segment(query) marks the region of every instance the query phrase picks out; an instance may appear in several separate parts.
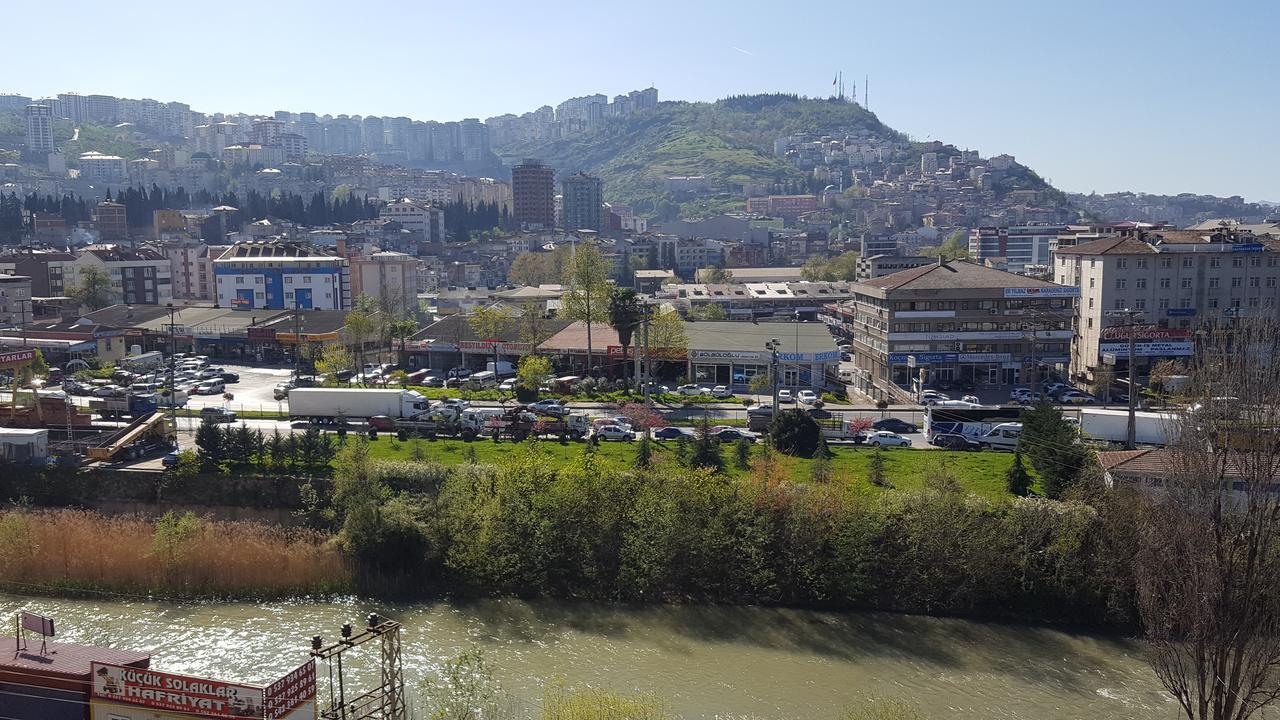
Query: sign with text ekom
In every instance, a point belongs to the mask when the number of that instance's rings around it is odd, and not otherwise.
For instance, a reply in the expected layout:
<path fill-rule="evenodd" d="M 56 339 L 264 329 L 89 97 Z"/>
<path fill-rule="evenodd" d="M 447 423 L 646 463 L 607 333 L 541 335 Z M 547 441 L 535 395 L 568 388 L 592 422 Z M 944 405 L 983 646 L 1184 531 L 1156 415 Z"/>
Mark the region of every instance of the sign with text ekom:
<path fill-rule="evenodd" d="M 264 711 L 264 689 L 260 687 L 98 662 L 91 664 L 92 680 L 92 697 L 117 703 L 168 711 L 184 712 L 207 718 L 262 718 Z"/>

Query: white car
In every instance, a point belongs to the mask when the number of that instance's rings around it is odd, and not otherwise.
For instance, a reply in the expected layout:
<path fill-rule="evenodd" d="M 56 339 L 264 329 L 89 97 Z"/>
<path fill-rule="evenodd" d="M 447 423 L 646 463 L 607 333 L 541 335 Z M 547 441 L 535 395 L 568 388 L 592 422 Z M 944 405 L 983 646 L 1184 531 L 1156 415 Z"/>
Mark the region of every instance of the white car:
<path fill-rule="evenodd" d="M 511 392 L 515 390 L 517 384 L 517 380 L 513 378 L 509 378 L 500 383 L 497 389 L 504 392 Z"/>
<path fill-rule="evenodd" d="M 921 394 L 921 402 L 925 405 L 931 405 L 939 402 L 946 401 L 951 399 L 947 394 L 934 390 L 924 390 Z"/>
<path fill-rule="evenodd" d="M 866 444 L 875 447 L 910 447 L 911 443 L 908 439 L 890 431 L 877 431 L 867 435 Z"/>
<path fill-rule="evenodd" d="M 686 384 L 678 387 L 676 391 L 679 394 L 685 396 L 700 396 L 709 394 L 709 390 L 696 384 Z"/>
<path fill-rule="evenodd" d="M 596 429 L 595 433 L 597 437 L 603 440 L 631 441 L 635 439 L 635 435 L 630 429 L 617 425 L 605 425 Z"/>
<path fill-rule="evenodd" d="M 795 402 L 795 398 L 789 389 L 782 389 L 778 391 L 777 399 L 779 404 L 787 404 Z"/>
<path fill-rule="evenodd" d="M 819 397 L 813 390 L 802 390 L 797 393 L 797 401 L 806 405 L 812 405 L 818 401 Z"/>
<path fill-rule="evenodd" d="M 711 389 L 710 394 L 716 398 L 729 398 L 733 396 L 733 392 L 726 386 L 722 385 L 718 385 Z"/>
<path fill-rule="evenodd" d="M 93 396 L 101 398 L 108 398 L 117 396 L 119 394 L 123 394 L 123 389 L 110 385 L 105 385 L 103 386 L 95 387 L 92 393 Z"/>

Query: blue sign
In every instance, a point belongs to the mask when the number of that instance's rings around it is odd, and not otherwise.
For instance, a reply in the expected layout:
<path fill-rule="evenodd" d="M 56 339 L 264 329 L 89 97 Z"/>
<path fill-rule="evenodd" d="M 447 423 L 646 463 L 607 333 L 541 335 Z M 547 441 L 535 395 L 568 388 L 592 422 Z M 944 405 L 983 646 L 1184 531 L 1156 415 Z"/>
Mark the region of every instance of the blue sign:
<path fill-rule="evenodd" d="M 1166 315 L 1170 317 L 1191 317 L 1196 316 L 1197 312 L 1196 308 L 1168 308 L 1166 311 Z"/>
<path fill-rule="evenodd" d="M 919 352 L 915 353 L 889 353 L 889 364 L 904 365 L 908 363 L 908 356 L 915 356 L 917 364 L 931 364 L 952 363 L 958 361 L 958 353 L 930 352 Z"/>
<path fill-rule="evenodd" d="M 1260 243 L 1239 243 L 1231 245 L 1231 252 L 1246 252 L 1250 253 L 1261 252 L 1265 251 L 1265 246 Z"/>

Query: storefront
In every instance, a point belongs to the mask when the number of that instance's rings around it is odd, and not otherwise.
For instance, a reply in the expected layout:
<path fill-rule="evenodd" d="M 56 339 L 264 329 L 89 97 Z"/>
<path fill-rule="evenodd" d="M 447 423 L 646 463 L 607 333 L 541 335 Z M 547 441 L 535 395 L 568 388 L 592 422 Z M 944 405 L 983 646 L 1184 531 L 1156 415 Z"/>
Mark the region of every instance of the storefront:
<path fill-rule="evenodd" d="M 719 350 L 690 350 L 689 355 L 689 376 L 694 383 L 710 385 L 748 385 L 756 375 L 768 375 L 770 358 L 767 352 Z"/>

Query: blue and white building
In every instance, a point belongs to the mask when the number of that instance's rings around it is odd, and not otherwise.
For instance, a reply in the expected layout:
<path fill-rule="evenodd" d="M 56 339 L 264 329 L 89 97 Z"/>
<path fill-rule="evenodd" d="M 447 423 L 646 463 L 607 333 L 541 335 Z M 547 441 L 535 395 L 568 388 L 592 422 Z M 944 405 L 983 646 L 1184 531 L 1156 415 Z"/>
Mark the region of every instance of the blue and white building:
<path fill-rule="evenodd" d="M 213 263 L 218 306 L 239 310 L 290 309 L 348 310 L 352 304 L 349 268 L 347 259 L 310 245 L 296 242 L 262 241 L 235 244 Z"/>

